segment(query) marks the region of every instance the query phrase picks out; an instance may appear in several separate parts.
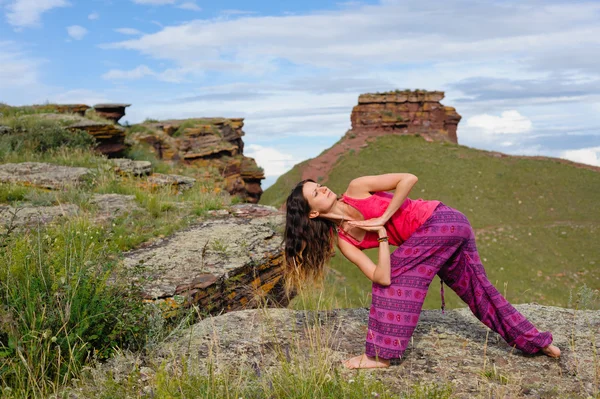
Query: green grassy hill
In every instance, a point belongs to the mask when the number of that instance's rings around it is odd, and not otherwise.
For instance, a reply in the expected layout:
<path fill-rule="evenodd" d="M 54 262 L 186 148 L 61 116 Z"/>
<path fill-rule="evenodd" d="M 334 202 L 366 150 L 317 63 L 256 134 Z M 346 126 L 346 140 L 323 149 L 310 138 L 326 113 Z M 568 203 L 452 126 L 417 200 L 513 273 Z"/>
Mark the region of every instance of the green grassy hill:
<path fill-rule="evenodd" d="M 600 246 L 597 241 L 600 230 L 600 173 L 549 159 L 544 160 L 494 156 L 488 152 L 448 143 L 430 143 L 416 136 L 382 136 L 357 153 L 350 152 L 338 160 L 325 183 L 336 193 L 341 194 L 352 179 L 358 176 L 391 172 L 409 172 L 419 176 L 419 181 L 410 194 L 410 198 L 437 199 L 463 212 L 468 217 L 477 233 L 478 247 L 490 280 L 514 303 L 535 302 L 542 304 L 562 306 L 576 306 L 575 299 L 577 291 L 583 290 L 587 293 L 600 288 Z M 325 282 L 325 296 L 332 306 L 365 306 L 369 302 L 370 283 L 353 264 L 336 255 L 331 264 L 332 271 Z M 261 203 L 280 207 L 294 185 L 300 179 L 302 164 L 298 164 L 264 192 Z M 426 309 L 440 307 L 439 280 L 435 278 L 425 304 Z M 464 306 L 461 300 L 448 289 L 446 299 L 448 307 Z M 377 250 L 369 250 L 369 254 L 375 260 Z M 296 303 L 297 308 L 308 305 Z"/>

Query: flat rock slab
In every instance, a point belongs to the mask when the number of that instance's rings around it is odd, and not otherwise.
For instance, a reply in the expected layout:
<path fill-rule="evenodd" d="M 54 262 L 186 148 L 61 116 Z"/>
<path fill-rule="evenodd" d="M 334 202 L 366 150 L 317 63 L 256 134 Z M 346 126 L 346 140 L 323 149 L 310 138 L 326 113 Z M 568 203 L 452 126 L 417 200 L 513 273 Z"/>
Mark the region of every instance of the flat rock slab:
<path fill-rule="evenodd" d="M 9 206 L 0 206 L 0 231 L 9 226 L 20 228 L 25 227 L 33 227 L 39 225 L 43 225 L 51 223 L 57 219 L 63 217 L 68 217 L 76 215 L 79 211 L 79 207 L 74 204 L 65 204 L 54 206 L 33 206 L 29 204 L 23 204 L 17 207 Z"/>
<path fill-rule="evenodd" d="M 255 307 L 264 299 L 269 298 L 273 304 L 287 305 L 281 286 L 283 253 L 282 246 L 283 237 L 279 231 L 283 223 L 283 214 L 265 207 L 253 205 L 260 216 L 253 216 L 248 206 L 231 211 L 236 213 L 203 222 L 173 235 L 148 247 L 125 253 L 125 266 L 134 273 L 132 279 L 141 287 L 146 299 L 165 299 L 187 304 L 195 303 L 203 310 L 211 313 Z"/>
<path fill-rule="evenodd" d="M 162 187 L 171 186 L 175 188 L 180 191 L 184 191 L 188 189 L 192 188 L 196 181 L 196 179 L 189 177 L 180 175 L 168 174 L 155 173 L 148 177 L 148 183 L 153 186 Z"/>
<path fill-rule="evenodd" d="M 75 185 L 82 182 L 87 175 L 91 174 L 91 170 L 86 168 L 64 166 L 47 163 L 27 162 L 21 163 L 12 163 L 0 165 L 0 182 L 7 183 L 17 183 L 49 189 L 59 189 L 71 185 Z"/>
<path fill-rule="evenodd" d="M 152 170 L 152 166 L 151 162 L 147 161 L 137 161 L 125 158 L 115 158 L 110 160 L 115 166 L 115 171 L 126 174 L 131 174 L 135 176 L 149 175 Z"/>
<path fill-rule="evenodd" d="M 447 311 L 445 315 L 436 310 L 423 310 L 411 343 L 402 360 L 392 364 L 391 368 L 366 371 L 374 374 L 390 389 L 399 393 L 417 383 L 451 383 L 454 391 L 453 397 L 462 398 L 482 397 L 531 398 L 572 397 L 593 397 L 600 388 L 594 377 L 599 371 L 600 364 L 594 356 L 600 349 L 600 311 L 575 311 L 571 309 L 526 304 L 515 306 L 541 330 L 552 330 L 554 343 L 562 349 L 562 358 L 552 359 L 543 355 L 526 355 L 512 348 L 475 318 L 468 308 Z M 356 372 L 342 368 L 339 361 L 364 352 L 364 343 L 369 310 L 362 309 L 344 309 L 321 312 L 274 309 L 246 310 L 208 318 L 183 331 L 160 349 L 155 364 L 183 355 L 188 357 L 192 367 L 206 368 L 210 356 L 219 368 L 234 367 L 251 367 L 257 371 L 280 366 L 281 354 L 294 357 L 325 356 L 349 378 L 354 378 Z"/>
<path fill-rule="evenodd" d="M 90 203 L 95 205 L 98 207 L 99 219 L 112 219 L 120 216 L 126 213 L 131 213 L 135 211 L 141 211 L 142 209 L 138 206 L 134 195 L 108 194 L 95 194 L 90 201 Z"/>

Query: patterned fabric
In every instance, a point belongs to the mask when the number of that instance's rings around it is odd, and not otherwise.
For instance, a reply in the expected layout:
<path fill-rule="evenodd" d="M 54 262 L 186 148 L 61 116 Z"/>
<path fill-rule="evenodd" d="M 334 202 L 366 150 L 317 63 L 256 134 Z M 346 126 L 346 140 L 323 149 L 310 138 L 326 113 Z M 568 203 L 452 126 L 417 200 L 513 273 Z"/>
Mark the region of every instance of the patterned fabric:
<path fill-rule="evenodd" d="M 521 314 L 508 302 L 488 280 L 476 248 L 474 233 L 466 217 L 462 213 L 440 203 L 429 219 L 406 241 L 391 254 L 392 284 L 386 287 L 374 283 L 372 289 L 372 304 L 370 310 L 366 347 L 366 355 L 384 359 L 401 358 L 417 324 L 421 310 L 429 285 L 436 274 L 464 300 L 476 317 L 491 329 L 499 334 L 510 345 L 530 354 L 535 353 L 552 342 L 552 336 L 550 332 L 541 333 Z"/>
<path fill-rule="evenodd" d="M 413 200 L 406 198 L 400 207 L 385 225 L 388 235 L 390 244 L 397 246 L 409 238 L 431 215 L 440 202 L 438 201 L 426 201 L 421 199 Z M 384 213 L 394 195 L 388 192 L 375 192 L 369 197 L 362 199 L 357 199 L 342 195 L 342 201 L 355 208 L 362 214 L 365 220 L 378 217 Z M 339 231 L 339 236 L 360 249 L 365 249 L 378 247 L 377 236 L 377 232 L 366 232 L 364 239 L 360 243 L 356 240 L 342 231 Z"/>

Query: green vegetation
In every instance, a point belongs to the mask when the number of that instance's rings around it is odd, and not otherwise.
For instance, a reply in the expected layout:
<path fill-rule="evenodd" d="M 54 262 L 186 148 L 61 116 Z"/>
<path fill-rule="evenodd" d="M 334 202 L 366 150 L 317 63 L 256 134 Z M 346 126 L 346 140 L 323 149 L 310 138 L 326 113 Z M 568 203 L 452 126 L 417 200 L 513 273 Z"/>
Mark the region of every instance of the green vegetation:
<path fill-rule="evenodd" d="M 550 305 L 567 306 L 570 291 L 585 282 L 593 289 L 600 289 L 600 262 L 596 237 L 600 227 L 600 209 L 595 202 L 600 196 L 600 174 L 554 161 L 495 157 L 486 152 L 462 146 L 444 143 L 429 143 L 418 137 L 406 136 L 382 136 L 353 156 L 347 155 L 338 160 L 326 182 L 334 192 L 341 194 L 352 178 L 363 175 L 400 171 L 413 173 L 420 178 L 411 194 L 411 198 L 436 199 L 463 212 L 469 219 L 477 233 L 478 248 L 490 280 L 513 303 L 534 302 Z M 341 307 L 366 306 L 370 292 L 370 283 L 355 266 L 338 255 L 332 260 L 331 267 L 334 272 L 327 280 L 326 289 L 337 293 L 335 303 Z M 303 163 L 278 179 L 276 183 L 265 191 L 260 203 L 280 206 L 299 179 Z M 435 278 L 424 308 L 440 308 L 439 280 Z M 449 289 L 445 289 L 448 308 L 464 306 L 464 303 Z M 369 256 L 376 260 L 377 250 L 368 250 Z"/>

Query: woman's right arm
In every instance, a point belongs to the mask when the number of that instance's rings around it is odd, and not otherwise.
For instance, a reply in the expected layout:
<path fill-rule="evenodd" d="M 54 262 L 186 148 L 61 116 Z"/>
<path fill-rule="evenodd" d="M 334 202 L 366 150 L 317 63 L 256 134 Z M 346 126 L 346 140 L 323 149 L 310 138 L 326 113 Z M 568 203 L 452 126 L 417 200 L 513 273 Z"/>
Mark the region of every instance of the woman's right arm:
<path fill-rule="evenodd" d="M 338 237 L 338 246 L 343 255 L 354 264 L 373 282 L 383 286 L 389 286 L 391 283 L 391 275 L 390 258 L 389 245 L 387 241 L 379 242 L 378 263 L 377 265 L 365 254 L 359 249 L 350 243 Z M 385 228 L 381 227 L 378 231 L 379 237 L 386 237 L 387 235 Z"/>

